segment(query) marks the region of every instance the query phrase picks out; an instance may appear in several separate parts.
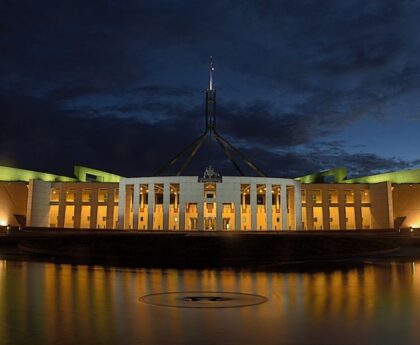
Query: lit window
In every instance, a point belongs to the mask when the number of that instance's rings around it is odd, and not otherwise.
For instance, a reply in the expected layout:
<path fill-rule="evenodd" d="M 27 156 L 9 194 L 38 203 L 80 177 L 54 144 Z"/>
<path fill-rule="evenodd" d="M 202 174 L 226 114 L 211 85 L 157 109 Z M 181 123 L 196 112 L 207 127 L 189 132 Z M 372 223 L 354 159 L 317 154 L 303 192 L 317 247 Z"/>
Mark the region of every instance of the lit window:
<path fill-rule="evenodd" d="M 366 189 L 360 191 L 361 195 L 361 203 L 370 203 L 370 191 Z"/>
<path fill-rule="evenodd" d="M 303 189 L 301 191 L 301 203 L 306 203 L 306 191 L 307 190 Z"/>
<path fill-rule="evenodd" d="M 338 203 L 338 194 L 337 190 L 328 190 L 328 195 L 329 203 Z"/>
<path fill-rule="evenodd" d="M 75 200 L 75 190 L 73 189 L 67 189 L 66 192 L 66 202 L 74 202 Z"/>
<path fill-rule="evenodd" d="M 322 197 L 321 190 L 312 190 L 312 202 L 315 204 L 322 203 Z"/>
<path fill-rule="evenodd" d="M 82 192 L 82 202 L 91 202 L 92 196 L 92 190 L 90 189 L 83 189 Z"/>
<path fill-rule="evenodd" d="M 98 202 L 107 202 L 108 198 L 108 191 L 105 189 L 99 189 L 98 196 Z"/>
<path fill-rule="evenodd" d="M 58 188 L 52 188 L 50 194 L 50 201 L 54 202 L 58 202 L 59 201 L 60 189 Z"/>
<path fill-rule="evenodd" d="M 345 202 L 346 203 L 354 203 L 354 192 L 351 190 L 344 190 Z"/>

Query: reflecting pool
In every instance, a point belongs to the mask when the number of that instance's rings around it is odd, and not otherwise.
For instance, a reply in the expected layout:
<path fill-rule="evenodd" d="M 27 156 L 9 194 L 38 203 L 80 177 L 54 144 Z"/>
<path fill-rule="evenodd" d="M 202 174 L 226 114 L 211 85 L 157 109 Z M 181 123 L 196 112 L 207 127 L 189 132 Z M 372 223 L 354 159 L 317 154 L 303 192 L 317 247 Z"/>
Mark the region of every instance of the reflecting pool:
<path fill-rule="evenodd" d="M 281 273 L 240 271 L 131 269 L 4 260 L 0 260 L 0 344 L 206 344 L 230 345 L 242 344 L 420 344 L 420 261 L 408 262 L 386 261 L 365 263 L 355 268 L 300 273 L 296 272 Z M 182 308 L 171 306 L 161 306 L 142 302 L 143 295 L 179 292 L 187 302 L 195 301 L 217 303 L 216 292 L 251 294 L 266 297 L 263 303 L 239 307 L 209 308 Z"/>

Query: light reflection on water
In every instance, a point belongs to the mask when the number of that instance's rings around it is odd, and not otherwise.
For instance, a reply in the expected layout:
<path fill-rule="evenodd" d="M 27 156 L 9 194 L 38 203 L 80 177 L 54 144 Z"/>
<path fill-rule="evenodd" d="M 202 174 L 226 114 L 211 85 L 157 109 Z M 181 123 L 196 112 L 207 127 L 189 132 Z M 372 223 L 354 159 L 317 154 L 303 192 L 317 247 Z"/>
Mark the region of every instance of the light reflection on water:
<path fill-rule="evenodd" d="M 161 270 L 105 268 L 99 266 L 61 265 L 47 263 L 4 261 L 0 262 L 0 344 L 201 344 L 420 344 L 420 274 L 420 262 L 386 262 L 369 264 L 353 269 L 311 273 L 279 273 L 218 271 L 210 270 Z M 158 307 L 139 302 L 139 297 L 147 294 L 174 291 L 217 291 L 238 292 L 262 295 L 269 299 L 266 303 L 251 307 L 201 310 Z"/>

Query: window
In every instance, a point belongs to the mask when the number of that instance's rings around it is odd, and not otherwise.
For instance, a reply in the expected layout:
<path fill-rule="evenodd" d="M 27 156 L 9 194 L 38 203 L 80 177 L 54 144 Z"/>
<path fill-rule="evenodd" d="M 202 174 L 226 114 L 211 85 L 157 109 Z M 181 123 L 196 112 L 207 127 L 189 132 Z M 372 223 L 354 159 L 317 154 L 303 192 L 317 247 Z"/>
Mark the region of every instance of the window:
<path fill-rule="evenodd" d="M 354 192 L 351 190 L 344 190 L 345 202 L 346 203 L 354 203 Z"/>
<path fill-rule="evenodd" d="M 156 203 L 157 205 L 162 204 L 163 204 L 163 194 L 156 194 L 155 197 Z"/>
<path fill-rule="evenodd" d="M 338 203 L 338 194 L 337 190 L 328 190 L 328 197 L 329 203 Z"/>
<path fill-rule="evenodd" d="M 301 203 L 306 203 L 306 191 L 307 190 L 303 189 L 301 191 Z"/>
<path fill-rule="evenodd" d="M 107 202 L 108 198 L 108 191 L 105 189 L 99 189 L 98 196 L 98 202 Z"/>
<path fill-rule="evenodd" d="M 53 202 L 57 202 L 59 201 L 60 189 L 58 188 L 52 188 L 50 194 L 50 201 Z"/>
<path fill-rule="evenodd" d="M 92 190 L 90 189 L 83 189 L 82 192 L 82 202 L 91 202 L 92 196 Z"/>
<path fill-rule="evenodd" d="M 101 176 L 93 175 L 95 174 L 86 173 L 86 181 L 89 182 L 99 182 L 103 181 L 103 177 Z"/>
<path fill-rule="evenodd" d="M 322 203 L 322 197 L 321 190 L 312 190 L 312 202 L 315 204 Z"/>
<path fill-rule="evenodd" d="M 366 189 L 362 190 L 360 191 L 361 195 L 361 203 L 370 203 L 370 191 Z"/>
<path fill-rule="evenodd" d="M 67 189 L 66 192 L 66 202 L 74 202 L 75 200 L 75 190 L 73 189 Z"/>
<path fill-rule="evenodd" d="M 206 195 L 206 199 L 207 198 L 211 199 L 214 198 L 214 194 L 212 193 L 207 193 Z"/>

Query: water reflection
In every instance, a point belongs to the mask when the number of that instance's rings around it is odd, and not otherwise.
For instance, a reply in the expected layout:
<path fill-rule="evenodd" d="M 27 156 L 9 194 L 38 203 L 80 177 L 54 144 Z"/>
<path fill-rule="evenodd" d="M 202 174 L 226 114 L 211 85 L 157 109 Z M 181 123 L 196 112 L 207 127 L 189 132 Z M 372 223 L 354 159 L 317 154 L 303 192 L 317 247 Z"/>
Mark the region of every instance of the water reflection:
<path fill-rule="evenodd" d="M 420 262 L 374 262 L 352 269 L 310 273 L 277 273 L 200 270 L 164 270 L 103 268 L 99 266 L 63 265 L 29 262 L 18 262 L 1 260 L 0 268 L 0 344 L 94 344 L 262 344 L 302 343 L 334 344 L 338 343 L 349 344 L 420 344 L 420 336 L 415 330 L 420 321 L 420 278 L 418 274 Z M 215 291 L 238 292 L 262 295 L 268 298 L 268 302 L 258 306 L 230 309 L 199 310 L 166 308 L 142 304 L 137 300 L 141 296 L 152 293 L 175 291 Z"/>

